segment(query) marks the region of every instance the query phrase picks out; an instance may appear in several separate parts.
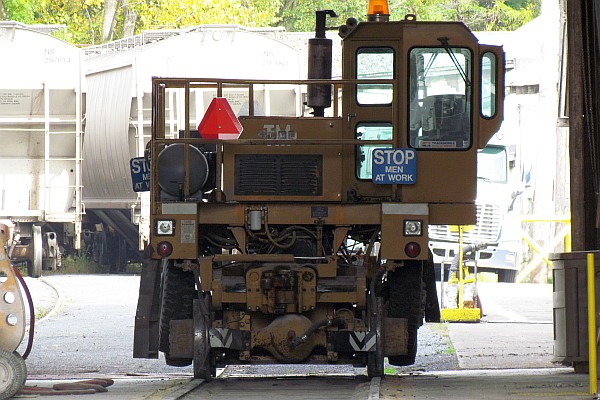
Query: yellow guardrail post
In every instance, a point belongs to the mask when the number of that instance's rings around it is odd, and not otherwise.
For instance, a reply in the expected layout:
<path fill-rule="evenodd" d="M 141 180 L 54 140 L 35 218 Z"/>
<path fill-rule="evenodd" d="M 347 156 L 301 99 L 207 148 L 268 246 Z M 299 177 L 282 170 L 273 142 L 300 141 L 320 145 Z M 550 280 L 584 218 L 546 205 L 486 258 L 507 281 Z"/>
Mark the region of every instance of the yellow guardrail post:
<path fill-rule="evenodd" d="M 596 330 L 595 283 L 595 277 L 594 254 L 590 253 L 587 256 L 587 279 L 588 309 L 588 338 L 589 360 L 589 386 L 590 394 L 595 395 L 597 394 L 597 351 Z"/>
<path fill-rule="evenodd" d="M 461 224 L 458 228 L 459 230 L 459 250 L 458 248 L 459 254 L 459 274 L 458 278 L 459 280 L 458 303 L 458 308 L 463 310 L 463 282 L 464 280 L 463 271 L 463 227 Z"/>

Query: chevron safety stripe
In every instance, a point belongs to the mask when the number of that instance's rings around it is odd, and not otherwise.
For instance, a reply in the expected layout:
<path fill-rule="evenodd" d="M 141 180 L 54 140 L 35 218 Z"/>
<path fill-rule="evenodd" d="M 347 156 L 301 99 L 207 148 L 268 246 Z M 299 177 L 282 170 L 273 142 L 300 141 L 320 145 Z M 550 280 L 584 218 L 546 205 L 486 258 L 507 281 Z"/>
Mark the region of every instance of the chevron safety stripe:
<path fill-rule="evenodd" d="M 371 352 L 375 351 L 376 343 L 377 341 L 376 332 L 352 331 L 336 331 L 328 333 L 328 340 L 333 346 L 336 352 L 352 353 L 357 352 Z"/>
<path fill-rule="evenodd" d="M 209 330 L 210 348 L 227 348 L 235 350 L 244 350 L 244 340 L 243 333 L 238 330 L 223 328 L 212 328 Z"/>

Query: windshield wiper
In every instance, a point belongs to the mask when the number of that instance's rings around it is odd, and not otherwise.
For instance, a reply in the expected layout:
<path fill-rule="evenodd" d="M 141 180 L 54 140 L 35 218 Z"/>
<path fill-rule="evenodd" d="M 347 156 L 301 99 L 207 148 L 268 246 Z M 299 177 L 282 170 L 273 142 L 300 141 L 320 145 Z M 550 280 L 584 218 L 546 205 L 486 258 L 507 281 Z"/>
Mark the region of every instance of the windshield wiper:
<path fill-rule="evenodd" d="M 447 37 L 440 37 L 436 39 L 442 44 L 442 45 L 445 50 L 450 57 L 455 66 L 459 72 L 463 80 L 467 86 L 471 86 L 471 83 L 465 72 L 460 64 L 457 59 L 452 49 L 448 44 L 449 38 Z"/>

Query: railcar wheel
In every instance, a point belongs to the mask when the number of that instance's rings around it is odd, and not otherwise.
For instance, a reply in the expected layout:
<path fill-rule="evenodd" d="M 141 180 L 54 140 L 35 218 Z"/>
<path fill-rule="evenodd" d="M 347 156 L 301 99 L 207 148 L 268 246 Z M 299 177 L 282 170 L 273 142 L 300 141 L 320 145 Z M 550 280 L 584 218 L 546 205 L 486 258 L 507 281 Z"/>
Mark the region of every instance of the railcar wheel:
<path fill-rule="evenodd" d="M 384 376 L 383 334 L 383 298 L 375 295 L 373 290 L 369 296 L 369 308 L 368 312 L 369 318 L 369 331 L 376 331 L 376 350 L 373 352 L 369 352 L 367 358 L 367 374 L 369 378 L 380 377 Z"/>
<path fill-rule="evenodd" d="M 27 375 L 26 364 L 22 357 L 16 352 L 10 352 L 0 349 L 0 399 L 7 399 L 12 397 L 22 388 L 25 383 Z"/>
<path fill-rule="evenodd" d="M 32 258 L 27 261 L 27 265 L 29 277 L 38 278 L 42 275 L 43 259 L 43 247 L 41 227 L 38 225 L 34 225 L 32 228 L 32 241 L 33 251 Z"/>

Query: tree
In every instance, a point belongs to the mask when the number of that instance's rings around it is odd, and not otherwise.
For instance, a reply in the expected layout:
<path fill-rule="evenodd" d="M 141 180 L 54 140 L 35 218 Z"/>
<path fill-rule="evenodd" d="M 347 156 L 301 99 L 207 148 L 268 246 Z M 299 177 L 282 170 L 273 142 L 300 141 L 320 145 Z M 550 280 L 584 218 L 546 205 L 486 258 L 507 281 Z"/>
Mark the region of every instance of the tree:
<path fill-rule="evenodd" d="M 4 1 L 2 0 L 0 0 L 0 20 L 6 20 L 7 16 L 6 10 L 4 5 Z"/>
<path fill-rule="evenodd" d="M 284 0 L 278 14 L 280 21 L 277 26 L 283 26 L 289 31 L 303 32 L 314 31 L 315 27 L 315 11 L 320 10 L 334 10 L 338 16 L 338 19 L 331 20 L 329 25 L 335 24 L 340 25 L 344 24 L 346 20 L 351 17 L 355 18 L 360 21 L 366 20 L 367 2 L 364 0 L 348 0 L 344 1 L 334 0 L 315 0 L 311 1 L 295 0 Z"/>
<path fill-rule="evenodd" d="M 176 29 L 203 24 L 237 24 L 248 27 L 282 26 L 289 31 L 314 31 L 315 11 L 322 9 L 333 9 L 340 18 L 330 20 L 329 25 L 342 25 L 351 16 L 363 22 L 366 18 L 367 0 L 134 0 L 0 0 L 0 18 L 31 24 L 67 24 L 67 31 L 61 33 L 61 38 L 75 44 L 96 44 L 133 35 L 147 29 L 164 28 Z M 421 20 L 439 20 L 462 21 L 473 30 L 513 30 L 540 14 L 540 0 L 389 0 L 392 20 L 401 20 L 407 13 L 415 14 Z"/>

